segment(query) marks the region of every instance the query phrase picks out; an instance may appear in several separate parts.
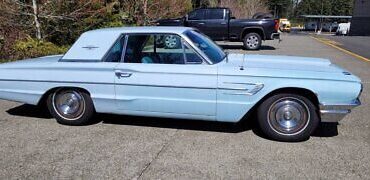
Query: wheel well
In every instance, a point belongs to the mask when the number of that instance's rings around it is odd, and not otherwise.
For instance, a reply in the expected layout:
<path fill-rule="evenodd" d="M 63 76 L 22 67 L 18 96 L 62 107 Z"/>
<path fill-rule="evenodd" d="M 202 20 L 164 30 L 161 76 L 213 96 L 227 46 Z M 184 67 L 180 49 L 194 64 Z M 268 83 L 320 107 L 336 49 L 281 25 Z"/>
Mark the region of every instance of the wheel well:
<path fill-rule="evenodd" d="M 262 99 L 259 101 L 262 102 L 266 99 L 274 95 L 283 93 L 287 93 L 299 95 L 303 96 L 310 100 L 316 107 L 319 107 L 319 102 L 318 98 L 316 94 L 310 90 L 303 88 L 280 88 L 282 89 L 277 89 L 273 91 L 268 94 Z"/>
<path fill-rule="evenodd" d="M 244 30 L 242 34 L 241 39 L 243 41 L 245 36 L 248 34 L 253 32 L 259 34 L 262 40 L 265 40 L 265 38 L 263 30 L 259 28 L 248 28 Z"/>
<path fill-rule="evenodd" d="M 46 105 L 46 102 L 49 95 L 57 90 L 62 89 L 77 89 L 81 91 L 85 92 L 90 95 L 90 92 L 85 89 L 78 87 L 55 87 L 53 88 L 52 88 L 45 92 L 40 99 L 38 103 L 39 106 L 43 106 Z"/>
<path fill-rule="evenodd" d="M 274 95 L 278 94 L 287 93 L 299 95 L 303 96 L 307 98 L 317 107 L 315 108 L 319 108 L 319 102 L 318 98 L 316 94 L 310 90 L 303 88 L 295 88 L 291 87 L 289 88 L 283 88 L 277 89 L 271 92 L 266 95 L 254 105 L 252 109 L 241 119 L 243 120 L 247 118 L 247 117 L 255 113 L 257 109 L 260 105 L 263 102 L 268 98 Z"/>

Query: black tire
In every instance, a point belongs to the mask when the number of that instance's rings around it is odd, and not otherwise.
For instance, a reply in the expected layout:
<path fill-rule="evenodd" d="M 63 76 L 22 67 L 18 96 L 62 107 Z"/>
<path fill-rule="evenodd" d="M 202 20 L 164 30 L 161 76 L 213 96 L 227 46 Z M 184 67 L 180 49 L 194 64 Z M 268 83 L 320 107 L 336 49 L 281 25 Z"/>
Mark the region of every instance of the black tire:
<path fill-rule="evenodd" d="M 254 32 L 246 34 L 243 40 L 244 48 L 248 50 L 259 50 L 262 44 L 262 40 L 261 36 L 257 33 L 252 33 Z"/>
<path fill-rule="evenodd" d="M 265 100 L 259 107 L 257 111 L 258 121 L 260 127 L 263 133 L 272 139 L 280 141 L 291 142 L 297 142 L 307 140 L 317 127 L 320 122 L 316 107 L 311 101 L 304 97 L 299 95 L 286 93 L 288 94 L 278 94 L 270 97 Z M 294 124 L 295 123 L 297 124 L 289 129 L 289 126 Z M 278 116 L 282 116 L 279 119 Z"/>
<path fill-rule="evenodd" d="M 78 89 L 58 89 L 49 95 L 47 99 L 47 106 L 49 110 L 51 115 L 56 119 L 58 123 L 65 125 L 70 125 L 74 126 L 87 125 L 92 119 L 95 114 L 95 109 L 91 98 L 89 94 L 85 92 Z"/>

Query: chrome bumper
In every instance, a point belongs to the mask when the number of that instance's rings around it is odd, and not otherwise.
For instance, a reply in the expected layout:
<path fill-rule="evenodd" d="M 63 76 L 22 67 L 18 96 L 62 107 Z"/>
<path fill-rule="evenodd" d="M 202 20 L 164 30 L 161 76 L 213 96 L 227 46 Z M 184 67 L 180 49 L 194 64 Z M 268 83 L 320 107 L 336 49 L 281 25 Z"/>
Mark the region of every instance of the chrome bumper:
<path fill-rule="evenodd" d="M 322 122 L 338 122 L 343 119 L 346 115 L 350 113 L 352 109 L 360 105 L 361 105 L 361 103 L 359 99 L 358 99 L 353 102 L 349 104 L 344 104 L 326 105 L 320 105 L 321 121 Z"/>
<path fill-rule="evenodd" d="M 273 39 L 277 39 L 281 40 L 280 37 L 280 33 L 272 33 L 270 38 L 273 40 Z"/>

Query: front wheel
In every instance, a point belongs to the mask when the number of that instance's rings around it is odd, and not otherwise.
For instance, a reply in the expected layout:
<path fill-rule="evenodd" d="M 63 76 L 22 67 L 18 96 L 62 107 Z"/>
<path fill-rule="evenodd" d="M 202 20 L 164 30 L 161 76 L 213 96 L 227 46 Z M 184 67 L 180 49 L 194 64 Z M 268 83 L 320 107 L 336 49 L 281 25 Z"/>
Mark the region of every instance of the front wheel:
<path fill-rule="evenodd" d="M 170 49 L 175 49 L 179 47 L 180 45 L 180 40 L 177 36 L 173 35 L 168 35 L 164 37 L 164 42 L 165 48 Z"/>
<path fill-rule="evenodd" d="M 316 106 L 312 102 L 306 98 L 302 96 L 293 94 L 277 94 L 267 99 L 262 103 L 258 109 L 258 120 L 261 130 L 269 137 L 275 140 L 293 142 L 307 140 L 319 124 L 319 117 L 316 110 Z"/>
<path fill-rule="evenodd" d="M 257 33 L 248 33 L 244 38 L 243 44 L 244 42 L 244 47 L 248 50 L 256 50 L 260 49 L 261 45 L 262 45 L 262 41 L 261 36 Z"/>
<path fill-rule="evenodd" d="M 57 121 L 58 123 L 66 125 L 84 125 L 89 123 L 95 113 L 95 109 L 94 108 L 93 103 L 90 97 L 86 92 L 76 89 L 59 89 L 49 95 L 47 101 L 47 105 L 50 112 Z"/>

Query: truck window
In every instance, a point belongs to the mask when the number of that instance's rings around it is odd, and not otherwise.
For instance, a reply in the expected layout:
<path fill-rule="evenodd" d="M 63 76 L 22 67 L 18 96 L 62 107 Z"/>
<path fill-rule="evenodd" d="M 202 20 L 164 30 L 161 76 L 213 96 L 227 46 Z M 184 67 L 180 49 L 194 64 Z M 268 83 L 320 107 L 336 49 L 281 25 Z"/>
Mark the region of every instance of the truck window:
<path fill-rule="evenodd" d="M 189 13 L 188 20 L 201 20 L 205 19 L 206 11 L 205 9 L 198 9 L 200 10 L 196 10 L 194 11 Z"/>
<path fill-rule="evenodd" d="M 206 19 L 217 19 L 219 20 L 224 19 L 224 9 L 209 9 L 207 15 L 206 14 Z"/>

